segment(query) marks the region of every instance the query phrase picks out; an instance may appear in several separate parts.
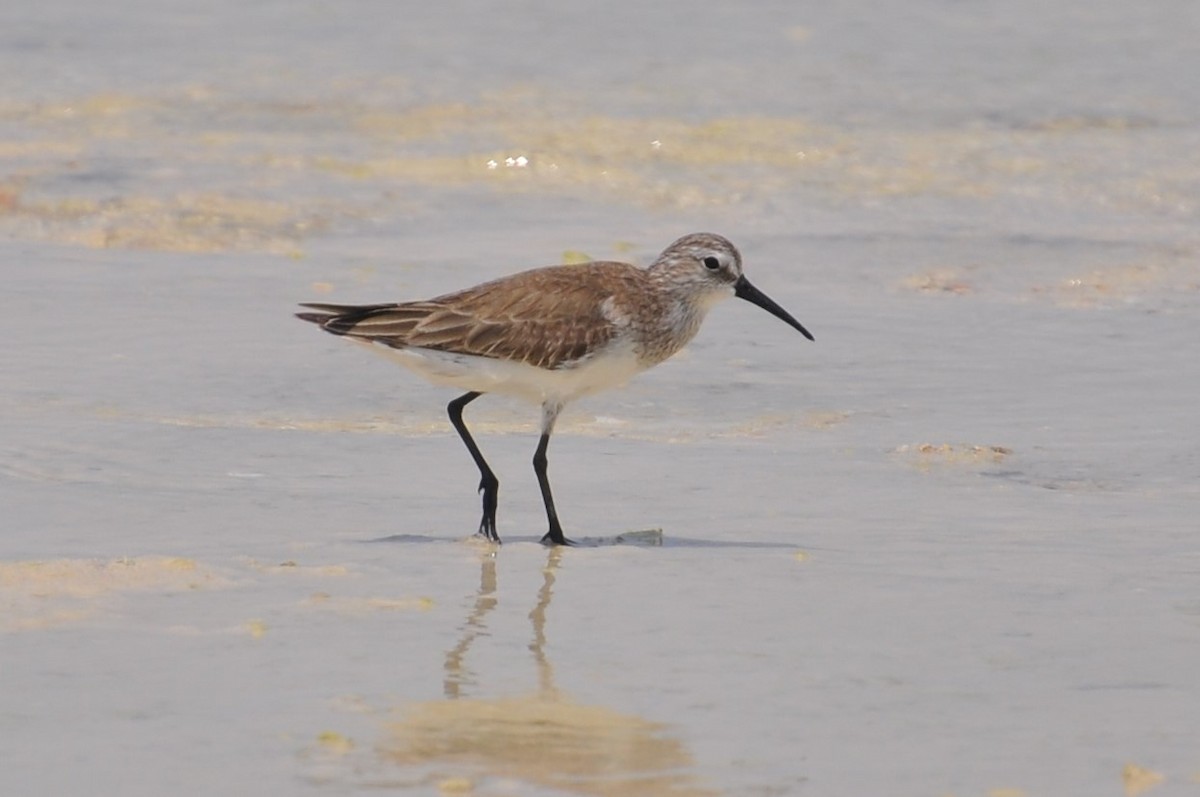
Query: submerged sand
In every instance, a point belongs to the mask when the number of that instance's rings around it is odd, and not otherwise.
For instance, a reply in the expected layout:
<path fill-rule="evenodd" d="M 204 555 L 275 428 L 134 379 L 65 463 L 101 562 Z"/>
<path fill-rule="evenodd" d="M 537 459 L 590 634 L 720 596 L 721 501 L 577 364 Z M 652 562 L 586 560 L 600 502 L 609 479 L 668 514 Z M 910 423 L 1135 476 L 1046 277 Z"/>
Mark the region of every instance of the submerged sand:
<path fill-rule="evenodd" d="M 411 10 L 384 23 L 316 8 L 218 5 L 202 11 L 64 4 L 35 8 L 0 41 L 0 272 L 5 294 L 0 362 L 0 794 L 30 794 L 857 795 L 1191 794 L 1199 787 L 1200 603 L 1196 596 L 1200 453 L 1197 444 L 1200 136 L 1194 43 L 1171 4 L 1148 11 L 1105 2 L 1084 12 L 1029 3 L 1007 20 L 949 8 L 710 11 L 643 7 L 553 19 L 464 6 L 456 22 Z M 478 521 L 477 473 L 443 415 L 451 395 L 289 316 L 298 300 L 369 302 L 431 296 L 525 267 L 597 257 L 647 262 L 676 236 L 706 228 L 733 238 L 754 281 L 816 334 L 815 344 L 745 302 L 718 306 L 689 350 L 625 388 L 569 408 L 549 450 L 558 507 L 575 550 L 541 548 L 544 519 L 531 467 L 537 409 L 491 397 L 472 404 L 467 418 L 500 479 L 500 549 L 468 539 Z M 578 56 L 597 35 L 613 57 Z"/>

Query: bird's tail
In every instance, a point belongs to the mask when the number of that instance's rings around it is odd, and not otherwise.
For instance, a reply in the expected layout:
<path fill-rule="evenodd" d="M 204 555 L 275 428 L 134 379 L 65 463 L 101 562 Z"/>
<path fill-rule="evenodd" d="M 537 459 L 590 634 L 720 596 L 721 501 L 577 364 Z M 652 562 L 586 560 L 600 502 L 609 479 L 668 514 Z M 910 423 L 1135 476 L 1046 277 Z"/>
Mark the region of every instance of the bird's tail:
<path fill-rule="evenodd" d="M 358 305 L 346 305 L 322 303 L 303 303 L 299 305 L 318 312 L 303 312 L 294 314 L 299 319 L 319 325 L 328 332 L 341 335 L 348 333 L 358 322 L 378 311 L 394 307 L 394 304 Z"/>

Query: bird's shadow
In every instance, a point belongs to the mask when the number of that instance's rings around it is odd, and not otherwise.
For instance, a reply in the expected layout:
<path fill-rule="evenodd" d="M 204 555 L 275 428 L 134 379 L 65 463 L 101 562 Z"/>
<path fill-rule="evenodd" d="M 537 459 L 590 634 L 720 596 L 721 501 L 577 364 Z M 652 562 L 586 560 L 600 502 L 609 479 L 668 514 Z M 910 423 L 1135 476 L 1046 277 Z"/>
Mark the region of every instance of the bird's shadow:
<path fill-rule="evenodd" d="M 613 535 L 576 537 L 572 539 L 572 548 L 594 548 L 624 545 L 645 548 L 698 548 L 753 549 L 791 549 L 797 546 L 787 543 L 745 540 L 714 540 L 666 535 L 661 528 L 629 531 Z M 477 535 L 465 538 L 457 537 L 441 537 L 413 534 L 396 534 L 362 541 L 368 543 L 432 544 L 463 544 L 475 546 L 500 547 L 483 539 Z M 541 543 L 541 537 L 516 535 L 505 537 L 506 544 L 523 543 Z"/>

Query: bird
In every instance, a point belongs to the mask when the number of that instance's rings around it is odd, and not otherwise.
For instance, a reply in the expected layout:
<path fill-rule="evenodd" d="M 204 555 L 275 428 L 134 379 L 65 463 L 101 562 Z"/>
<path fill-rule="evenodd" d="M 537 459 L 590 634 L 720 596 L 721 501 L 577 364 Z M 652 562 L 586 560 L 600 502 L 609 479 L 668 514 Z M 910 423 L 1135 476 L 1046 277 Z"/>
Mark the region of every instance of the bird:
<path fill-rule="evenodd" d="M 447 404 L 448 417 L 481 474 L 482 515 L 476 534 L 499 545 L 496 521 L 499 483 L 463 420 L 464 407 L 486 393 L 509 395 L 541 405 L 540 437 L 532 460 L 549 526 L 542 544 L 570 545 L 557 514 L 547 473 L 549 440 L 562 409 L 573 400 L 625 384 L 631 377 L 670 358 L 694 338 L 711 307 L 732 295 L 758 306 L 813 340 L 812 334 L 787 311 L 751 284 L 744 274 L 741 254 L 727 238 L 711 233 L 691 233 L 671 243 L 647 268 L 621 262 L 602 261 L 535 268 L 426 300 L 364 305 L 302 303 L 298 318 L 389 355 L 433 383 L 466 391 Z"/>

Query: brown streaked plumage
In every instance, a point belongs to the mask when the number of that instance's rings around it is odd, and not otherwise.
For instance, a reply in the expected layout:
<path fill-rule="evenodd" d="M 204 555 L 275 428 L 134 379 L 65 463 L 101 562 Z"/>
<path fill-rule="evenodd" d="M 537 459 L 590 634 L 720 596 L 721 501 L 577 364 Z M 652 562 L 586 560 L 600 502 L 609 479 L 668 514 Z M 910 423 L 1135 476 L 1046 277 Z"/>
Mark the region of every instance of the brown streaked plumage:
<path fill-rule="evenodd" d="M 646 289 L 645 271 L 620 263 L 594 263 L 578 266 L 562 266 L 531 270 L 425 301 L 363 307 L 311 304 L 303 305 L 336 316 L 322 325 L 331 332 L 369 340 L 394 348 L 425 348 L 521 362 L 534 367 L 554 370 L 577 360 L 608 343 L 618 331 L 606 318 L 595 296 L 595 285 L 602 281 L 606 290 L 625 295 L 636 295 Z M 306 320 L 319 320 L 302 314 Z"/>
<path fill-rule="evenodd" d="M 480 470 L 483 513 L 478 533 L 498 543 L 495 521 L 498 483 L 462 420 L 462 408 L 485 392 L 509 393 L 542 404 L 542 429 L 534 463 L 550 526 L 542 542 L 567 544 L 554 507 L 546 471 L 546 448 L 558 414 L 568 401 L 617 385 L 676 353 L 693 338 L 713 303 L 732 294 L 760 306 L 812 339 L 802 325 L 744 278 L 739 251 L 722 236 L 699 232 L 676 240 L 646 270 L 626 263 L 602 262 L 533 269 L 425 301 L 357 306 L 316 303 L 302 305 L 314 311 L 296 314 L 334 334 L 379 346 L 433 382 L 469 391 L 448 405 L 449 416 Z"/>

